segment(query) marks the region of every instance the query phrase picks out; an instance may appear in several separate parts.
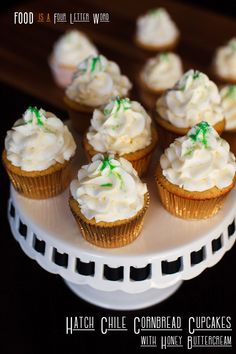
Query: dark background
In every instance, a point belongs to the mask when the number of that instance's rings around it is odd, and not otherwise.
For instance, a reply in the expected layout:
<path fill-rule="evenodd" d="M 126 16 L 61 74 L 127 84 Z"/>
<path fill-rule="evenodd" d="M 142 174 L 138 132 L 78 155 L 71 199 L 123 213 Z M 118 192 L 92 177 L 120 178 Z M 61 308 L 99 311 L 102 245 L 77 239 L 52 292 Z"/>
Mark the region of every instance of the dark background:
<path fill-rule="evenodd" d="M 19 246 L 14 240 L 10 232 L 6 216 L 9 183 L 5 172 L 1 172 L 1 225 L 1 254 L 0 261 L 1 277 L 0 300 L 0 354 L 17 353 L 21 354 L 50 353 L 63 353 L 68 354 L 87 353 L 90 348 L 98 353 L 108 352 L 117 353 L 138 352 L 139 344 L 139 337 L 132 334 L 132 330 L 128 333 L 110 333 L 102 336 L 99 332 L 65 335 L 65 316 L 83 316 L 94 315 L 98 323 L 102 316 L 115 315 L 127 315 L 128 321 L 128 327 L 132 329 L 132 322 L 135 315 L 141 316 L 180 315 L 186 324 L 188 316 L 215 315 L 229 315 L 233 318 L 234 347 L 236 321 L 235 300 L 236 296 L 235 283 L 235 260 L 236 254 L 235 247 L 223 257 L 217 265 L 205 271 L 196 278 L 185 282 L 176 294 L 161 304 L 147 309 L 129 312 L 120 312 L 104 310 L 88 304 L 76 297 L 64 284 L 62 279 L 45 271 L 22 252 Z M 1 108 L 1 119 L 0 140 L 2 149 L 6 131 L 26 108 L 29 104 L 44 107 L 60 116 L 66 116 L 64 110 L 34 97 L 14 86 L 1 82 L 0 86 Z M 235 2 L 191 1 L 181 1 L 185 3 L 192 4 L 233 17 L 236 9 Z M 213 353 L 232 352 L 236 349 L 211 349 Z M 9 2 L 1 4 L 1 8 L 9 9 Z M 141 351 L 156 352 L 157 348 L 139 350 Z M 199 353 L 208 353 L 208 349 L 201 349 Z M 22 3 L 21 1 L 10 1 L 11 4 Z M 170 349 L 174 351 L 184 352 L 180 349 Z M 1 32 L 5 28 L 1 26 Z M 194 352 L 198 353 L 197 348 Z"/>

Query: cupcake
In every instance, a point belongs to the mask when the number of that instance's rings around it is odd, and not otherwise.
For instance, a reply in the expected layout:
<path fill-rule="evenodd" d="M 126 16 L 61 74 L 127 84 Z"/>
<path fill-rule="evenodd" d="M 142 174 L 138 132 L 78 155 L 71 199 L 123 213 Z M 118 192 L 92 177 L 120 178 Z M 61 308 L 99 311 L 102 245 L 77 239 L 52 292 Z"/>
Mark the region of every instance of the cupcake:
<path fill-rule="evenodd" d="M 136 239 L 140 233 L 143 225 L 144 217 L 149 204 L 149 195 L 147 189 L 146 184 L 142 183 L 137 174 L 130 163 L 123 158 L 116 159 L 112 156 L 105 157 L 100 154 L 96 154 L 89 165 L 82 166 L 78 173 L 78 179 L 72 181 L 70 186 L 71 194 L 69 201 L 69 205 L 81 232 L 82 236 L 89 242 L 97 246 L 108 248 L 120 247 L 130 243 Z"/>
<path fill-rule="evenodd" d="M 214 74 L 218 80 L 228 83 L 236 84 L 236 38 L 232 38 L 226 45 L 219 48 L 217 50 L 215 54 L 215 57 L 213 61 L 213 68 Z"/>
<path fill-rule="evenodd" d="M 89 126 L 92 115 L 94 109 L 102 106 L 108 103 L 111 98 L 117 96 L 123 97 L 128 95 L 128 93 L 132 86 L 128 78 L 121 74 L 119 66 L 115 62 L 107 60 L 104 56 L 99 55 L 97 56 L 91 56 L 84 61 L 78 66 L 78 70 L 75 75 L 71 83 L 67 88 L 64 100 L 69 112 L 72 123 L 74 127 L 79 133 L 83 133 Z"/>
<path fill-rule="evenodd" d="M 76 70 L 79 63 L 91 55 L 96 55 L 97 51 L 96 47 L 92 44 L 85 34 L 77 30 L 73 30 L 65 33 L 55 44 L 53 48 L 53 51 L 49 59 L 49 64 L 55 81 L 59 86 L 64 88 L 70 84 L 73 74 Z"/>
<path fill-rule="evenodd" d="M 236 85 L 230 85 L 223 87 L 220 92 L 223 111 L 224 111 L 225 121 L 225 129 L 222 135 L 223 138 L 228 141 L 228 142 L 233 153 L 236 154 Z"/>
<path fill-rule="evenodd" d="M 176 138 L 180 136 L 186 135 L 189 129 L 201 121 L 206 121 L 216 129 L 219 134 L 221 134 L 224 128 L 225 122 L 221 105 L 221 98 L 217 87 L 205 74 L 195 70 L 190 70 L 185 73 L 172 89 L 167 90 L 157 101 L 156 106 L 157 113 L 155 118 L 158 126 L 158 128 L 161 147 L 166 148 Z"/>
<path fill-rule="evenodd" d="M 136 44 L 141 48 L 150 51 L 161 51 L 170 50 L 176 47 L 179 37 L 179 31 L 175 24 L 170 17 L 167 11 L 163 8 L 159 8 L 148 11 L 145 15 L 138 18 L 135 39 Z"/>
<path fill-rule="evenodd" d="M 141 71 L 138 81 L 139 91 L 140 96 L 142 103 L 152 110 L 155 108 L 157 98 L 162 95 L 166 89 L 172 88 L 177 81 L 182 77 L 183 73 L 182 64 L 181 60 L 179 56 L 173 53 L 169 52 L 163 52 L 148 60 L 145 65 Z"/>
<path fill-rule="evenodd" d="M 84 138 L 83 145 L 89 159 L 98 153 L 111 153 L 119 157 L 121 156 L 130 162 L 136 170 L 140 176 L 146 172 L 151 158 L 152 153 L 156 145 L 157 139 L 157 134 L 155 128 L 151 126 L 151 119 L 143 107 L 138 102 L 125 98 L 122 99 L 118 97 L 116 99 L 112 99 L 104 109 L 95 109 L 92 118 L 90 127 Z"/>
<path fill-rule="evenodd" d="M 178 217 L 186 219 L 203 219 L 211 217 L 217 213 L 222 206 L 226 196 L 234 186 L 236 179 L 235 175 L 236 169 L 235 156 L 230 151 L 229 144 L 219 136 L 215 129 L 206 122 L 201 122 L 189 130 L 186 136 L 178 138 L 167 148 L 162 156 L 156 173 L 157 185 L 163 206 L 172 214 Z"/>
<path fill-rule="evenodd" d="M 5 143 L 5 148 L 2 156 L 4 165 L 11 181 L 16 191 L 28 198 L 39 199 L 43 199 L 52 197 L 64 191 L 69 184 L 72 178 L 72 158 L 75 153 L 76 147 L 73 137 L 66 126 L 53 114 L 42 109 L 39 110 L 35 107 L 29 107 L 26 111 L 21 119 L 17 120 L 11 130 L 7 132 Z"/>

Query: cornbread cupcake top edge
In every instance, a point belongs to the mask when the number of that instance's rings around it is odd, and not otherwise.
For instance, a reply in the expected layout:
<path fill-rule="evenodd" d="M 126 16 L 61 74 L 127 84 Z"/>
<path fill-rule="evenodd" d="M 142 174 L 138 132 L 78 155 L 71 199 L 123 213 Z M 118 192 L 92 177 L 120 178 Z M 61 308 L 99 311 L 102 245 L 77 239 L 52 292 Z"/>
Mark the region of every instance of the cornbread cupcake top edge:
<path fill-rule="evenodd" d="M 223 112 L 221 105 L 221 98 L 216 84 L 210 80 L 207 75 L 196 70 L 191 69 L 184 74 L 174 87 L 168 90 L 157 100 L 156 109 L 161 118 L 167 120 L 173 125 L 180 128 L 190 128 L 203 120 L 208 122 L 209 124 L 214 125 L 224 119 Z"/>
<path fill-rule="evenodd" d="M 142 183 L 137 173 L 129 162 L 123 158 L 116 159 L 111 155 L 105 157 L 101 154 L 97 154 L 92 159 L 90 164 L 82 166 L 78 173 L 78 179 L 71 181 L 70 190 L 73 198 L 78 202 L 82 213 L 88 220 L 95 218 L 96 222 L 102 221 L 107 222 L 111 222 L 130 218 L 137 214 L 144 206 L 144 196 L 147 192 L 147 188 L 146 184 Z"/>
<path fill-rule="evenodd" d="M 214 187 L 221 189 L 230 185 L 233 181 L 236 170 L 235 156 L 230 150 L 229 144 L 225 140 L 220 137 L 213 127 L 211 127 L 208 123 L 203 121 L 191 128 L 185 136 L 178 138 L 166 149 L 160 159 L 160 164 L 162 169 L 162 173 L 168 181 L 188 191 L 197 191 L 201 192 Z"/>
<path fill-rule="evenodd" d="M 5 140 L 5 148 L 8 160 L 15 166 L 19 167 L 25 171 L 42 171 L 53 165 L 57 162 L 62 163 L 69 160 L 75 153 L 76 145 L 74 140 L 66 125 L 58 118 L 53 113 L 47 112 L 44 110 L 29 106 L 22 118 L 16 121 L 11 130 L 8 131 Z"/>
<path fill-rule="evenodd" d="M 106 152 L 122 155 L 142 149 L 151 144 L 151 119 L 150 117 L 140 103 L 131 100 L 127 98 L 123 98 L 116 97 L 107 104 L 104 109 L 95 109 L 91 121 L 91 125 L 87 134 L 87 138 L 90 145 L 97 151 L 102 153 Z"/>
<path fill-rule="evenodd" d="M 101 54 L 96 56 L 90 56 L 78 65 L 78 70 L 74 75 L 71 83 L 66 90 L 66 95 L 72 100 L 87 106 L 97 107 L 106 104 L 112 97 L 119 96 L 123 97 L 128 95 L 129 90 L 132 88 L 132 84 L 126 76 L 121 74 L 119 66 L 114 62 L 109 60 Z"/>

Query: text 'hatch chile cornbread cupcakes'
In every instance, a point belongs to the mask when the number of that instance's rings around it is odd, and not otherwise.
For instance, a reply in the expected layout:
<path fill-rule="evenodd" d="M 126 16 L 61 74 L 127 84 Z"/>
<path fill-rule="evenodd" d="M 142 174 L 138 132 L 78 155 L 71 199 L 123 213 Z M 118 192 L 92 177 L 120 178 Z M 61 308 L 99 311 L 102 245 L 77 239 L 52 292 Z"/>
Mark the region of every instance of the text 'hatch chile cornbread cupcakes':
<path fill-rule="evenodd" d="M 172 88 L 175 84 L 183 75 L 183 71 L 181 59 L 177 54 L 169 52 L 163 52 L 156 55 L 155 57 L 148 59 L 141 71 L 137 81 L 139 91 L 139 95 L 142 102 L 145 106 L 153 111 L 155 107 L 157 99 L 163 94 L 165 90 Z"/>
<path fill-rule="evenodd" d="M 128 78 L 121 74 L 119 66 L 115 62 L 107 60 L 104 56 L 100 55 L 96 56 L 91 56 L 84 61 L 78 66 L 78 70 L 75 74 L 71 83 L 67 88 L 64 100 L 68 110 L 71 121 L 73 126 L 79 133 L 83 133 L 89 127 L 92 114 L 94 109 L 103 106 L 108 103 L 111 98 L 117 96 L 123 97 L 127 96 L 132 86 Z"/>
<path fill-rule="evenodd" d="M 218 81 L 231 84 L 236 84 L 236 38 L 232 38 L 226 45 L 219 47 L 216 51 L 215 56 L 213 60 L 213 74 L 216 78 Z"/>
<path fill-rule="evenodd" d="M 117 97 L 109 102 L 104 109 L 96 109 L 93 114 L 90 127 L 88 131 L 84 136 L 83 145 L 87 155 L 90 159 L 98 153 L 103 153 L 108 152 L 113 154 L 118 157 L 121 156 L 130 162 L 136 170 L 140 176 L 146 173 L 150 162 L 152 153 L 157 143 L 157 133 L 155 128 L 151 124 L 151 119 L 143 107 L 137 102 L 124 97 L 124 99 Z"/>
<path fill-rule="evenodd" d="M 70 83 L 72 79 L 73 74 L 77 69 L 77 65 L 86 58 L 91 55 L 97 55 L 98 52 L 95 46 L 93 45 L 85 34 L 77 30 L 71 30 L 73 31 L 68 31 L 58 39 L 54 45 L 52 53 L 49 59 L 49 63 L 54 79 L 58 86 L 63 88 L 67 87 Z"/>
<path fill-rule="evenodd" d="M 165 149 L 176 138 L 187 134 L 188 130 L 195 125 L 202 121 L 207 121 L 220 135 L 224 129 L 225 123 L 221 102 L 221 98 L 217 87 L 214 82 L 210 81 L 208 77 L 203 73 L 196 70 L 188 70 L 182 77 L 173 88 L 168 90 L 157 100 L 156 107 L 157 112 L 155 117 L 158 128 L 160 145 Z"/>
<path fill-rule="evenodd" d="M 17 120 L 11 130 L 7 132 L 5 143 L 5 149 L 2 156 L 4 165 L 11 181 L 16 191 L 28 198 L 43 199 L 55 196 L 65 190 L 72 178 L 72 160 L 75 153 L 76 147 L 74 140 L 67 127 L 53 113 L 47 112 L 42 109 L 39 110 L 35 107 L 29 107 L 26 111 L 21 119 Z"/>
<path fill-rule="evenodd" d="M 144 216 L 149 205 L 149 195 L 147 189 L 146 184 L 142 183 L 132 165 L 126 160 L 122 158 L 116 160 L 111 156 L 105 156 L 99 154 L 94 156 L 90 164 L 82 166 L 78 173 L 78 179 L 71 181 L 71 196 L 69 200 L 69 205 L 81 232 L 82 236 L 89 242 L 97 246 L 107 248 L 121 247 L 130 243 L 136 239 L 140 233 L 144 222 Z"/>
<path fill-rule="evenodd" d="M 206 122 L 201 122 L 189 130 L 187 135 L 177 139 L 166 149 L 161 157 L 156 173 L 157 186 L 163 206 L 172 214 L 178 217 L 186 219 L 202 219 L 209 218 L 215 215 L 223 205 L 224 200 L 227 195 L 235 185 L 236 178 L 235 174 L 236 170 L 235 156 L 230 151 L 229 144 L 219 136 L 215 129 Z"/>
<path fill-rule="evenodd" d="M 172 20 L 170 16 L 167 11 L 163 8 L 158 8 L 147 11 L 147 13 L 141 16 L 137 19 L 135 41 L 136 45 L 145 50 L 154 52 L 161 51 L 171 50 L 175 48 L 179 40 L 179 31 L 176 25 Z"/>
<path fill-rule="evenodd" d="M 228 85 L 224 87 L 220 91 L 222 106 L 225 118 L 225 129 L 222 135 L 222 137 L 226 140 L 227 140 L 230 145 L 230 148 L 233 153 L 236 154 L 236 85 Z"/>

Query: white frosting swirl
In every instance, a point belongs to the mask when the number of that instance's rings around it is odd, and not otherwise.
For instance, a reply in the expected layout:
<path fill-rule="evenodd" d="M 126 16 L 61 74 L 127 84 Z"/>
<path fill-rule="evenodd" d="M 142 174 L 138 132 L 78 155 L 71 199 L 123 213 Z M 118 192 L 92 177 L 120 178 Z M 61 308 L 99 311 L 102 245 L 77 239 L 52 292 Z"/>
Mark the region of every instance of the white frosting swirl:
<path fill-rule="evenodd" d="M 112 155 L 106 158 L 104 158 L 102 154 L 98 154 L 93 157 L 91 164 L 83 166 L 78 173 L 78 180 L 71 181 L 71 193 L 73 197 L 79 204 L 82 213 L 88 220 L 95 218 L 96 222 L 102 221 L 107 222 L 111 222 L 130 218 L 137 214 L 137 212 L 143 208 L 144 204 L 144 196 L 147 191 L 146 184 L 142 183 L 136 172 L 128 161 L 123 158 L 118 159 L 114 159 Z"/>
<path fill-rule="evenodd" d="M 5 147 L 7 155 L 7 159 L 15 166 L 19 167 L 25 171 L 39 171 L 44 170 L 53 165 L 57 162 L 62 163 L 69 160 L 74 154 L 76 149 L 76 145 L 72 136 L 67 127 L 63 123 L 63 122 L 50 112 L 46 112 L 42 109 L 39 110 L 35 107 L 29 107 L 24 114 L 22 119 L 17 120 L 11 130 L 7 132 L 7 135 L 5 141 Z"/>
<path fill-rule="evenodd" d="M 214 61 L 215 69 L 216 73 L 223 78 L 236 80 L 236 38 L 232 38 L 226 45 L 221 47 L 217 49 Z"/>
<path fill-rule="evenodd" d="M 61 38 L 60 36 L 59 40 L 55 43 L 53 50 L 53 58 L 58 64 L 63 65 L 76 66 L 82 61 L 86 58 L 91 55 L 97 55 L 97 49 L 83 33 L 77 30 L 67 31 Z"/>
<path fill-rule="evenodd" d="M 236 128 L 236 85 L 230 85 L 223 87 L 220 92 L 222 105 L 224 113 L 226 125 L 225 126 L 225 130 L 229 130 L 234 129 Z"/>
<path fill-rule="evenodd" d="M 158 9 L 151 10 L 144 15 L 138 18 L 137 23 L 137 32 L 136 34 L 138 41 L 144 44 L 151 45 L 163 46 L 171 44 L 178 38 L 179 32 L 175 24 L 171 19 L 167 11 L 163 8 L 156 8 Z"/>
<path fill-rule="evenodd" d="M 163 53 L 159 54 L 155 57 L 148 60 L 141 74 L 142 79 L 150 89 L 159 90 L 164 90 L 173 87 L 176 82 L 180 79 L 183 74 L 182 65 L 181 60 L 177 54 L 171 53 Z"/>
<path fill-rule="evenodd" d="M 137 102 L 125 99 L 115 98 L 102 110 L 95 109 L 91 122 L 91 126 L 87 135 L 88 142 L 97 152 L 106 152 L 122 155 L 142 149 L 151 144 L 151 119 L 143 107 Z"/>
<path fill-rule="evenodd" d="M 92 56 L 88 58 L 79 65 L 78 70 L 71 83 L 67 88 L 66 93 L 69 98 L 82 104 L 89 106 L 97 107 L 106 104 L 112 97 L 119 96 L 123 97 L 127 95 L 132 86 L 128 78 L 120 73 L 120 68 L 115 62 L 107 60 L 104 56 L 101 55 L 97 56 Z"/>
<path fill-rule="evenodd" d="M 229 144 L 219 136 L 217 132 L 205 122 L 201 122 L 190 130 L 187 135 L 176 139 L 165 151 L 160 160 L 163 175 L 167 178 L 168 181 L 188 191 L 204 191 L 214 187 L 221 189 L 230 185 L 234 179 L 236 168 L 235 157 L 230 151 Z"/>
<path fill-rule="evenodd" d="M 166 91 L 157 101 L 157 111 L 162 118 L 168 121 L 174 126 L 182 128 L 188 128 L 204 120 L 213 125 L 222 120 L 223 120 L 223 114 L 221 104 L 221 100 L 217 86 L 203 73 L 192 70 L 188 70 L 172 89 Z"/>

